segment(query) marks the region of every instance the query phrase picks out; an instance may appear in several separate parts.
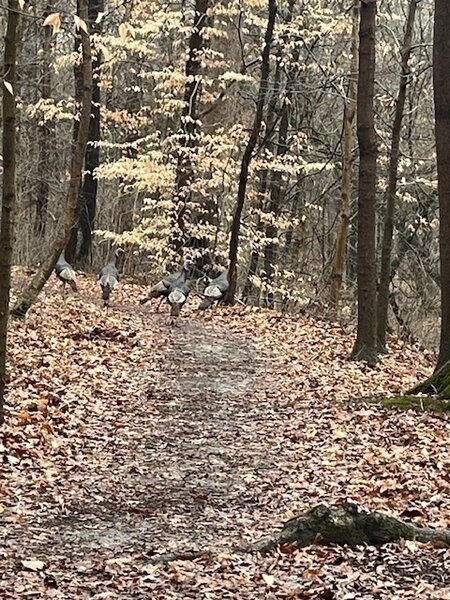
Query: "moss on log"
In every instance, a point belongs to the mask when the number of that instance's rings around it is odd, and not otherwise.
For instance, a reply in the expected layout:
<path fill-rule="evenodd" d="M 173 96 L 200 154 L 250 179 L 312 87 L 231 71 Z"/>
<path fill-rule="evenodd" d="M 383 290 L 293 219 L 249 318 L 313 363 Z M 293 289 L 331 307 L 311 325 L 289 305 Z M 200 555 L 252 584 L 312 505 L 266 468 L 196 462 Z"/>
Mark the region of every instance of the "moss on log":
<path fill-rule="evenodd" d="M 266 553 L 283 544 L 295 544 L 300 547 L 305 547 L 314 543 L 347 545 L 354 546 L 363 544 L 378 545 L 397 541 L 401 539 L 423 542 L 436 542 L 446 546 L 450 546 L 450 530 L 426 528 L 416 526 L 380 512 L 369 512 L 352 503 L 346 503 L 341 506 L 331 508 L 325 505 L 321 504 L 288 521 L 279 533 L 272 537 L 263 539 L 251 545 L 247 550 L 257 552 Z"/>
<path fill-rule="evenodd" d="M 387 408 L 395 408 L 401 410 L 411 410 L 437 412 L 443 413 L 450 412 L 450 401 L 436 396 L 401 395 L 403 396 L 385 397 L 374 397 L 367 400 L 370 404 L 377 404 Z"/>

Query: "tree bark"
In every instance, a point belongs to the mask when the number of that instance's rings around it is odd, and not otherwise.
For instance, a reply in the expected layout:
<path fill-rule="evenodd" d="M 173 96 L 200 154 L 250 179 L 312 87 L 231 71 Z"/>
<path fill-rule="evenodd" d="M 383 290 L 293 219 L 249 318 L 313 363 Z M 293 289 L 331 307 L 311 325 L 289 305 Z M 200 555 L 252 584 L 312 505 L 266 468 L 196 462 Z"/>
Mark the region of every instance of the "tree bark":
<path fill-rule="evenodd" d="M 354 0 L 352 12 L 351 55 L 348 95 L 344 107 L 343 130 L 341 191 L 336 249 L 331 280 L 331 287 L 330 292 L 331 300 L 334 304 L 338 304 L 345 276 L 348 248 L 348 238 L 351 210 L 352 182 L 352 167 L 353 161 L 352 154 L 354 137 L 353 132 L 353 124 L 356 111 L 358 71 L 358 28 L 360 0 Z"/>
<path fill-rule="evenodd" d="M 450 544 L 450 530 L 415 526 L 380 512 L 368 512 L 355 504 L 348 502 L 341 506 L 331 508 L 322 504 L 315 507 L 288 521 L 277 535 L 263 539 L 249 546 L 248 550 L 264 553 L 268 552 L 284 544 L 294 544 L 301 548 L 314 544 L 334 544 L 355 546 L 364 544 L 375 545 L 380 545 L 401 540 L 414 540 L 425 543 L 435 541 Z"/>
<path fill-rule="evenodd" d="M 389 295 L 389 290 L 391 279 L 391 263 L 394 221 L 396 202 L 398 167 L 400 155 L 400 141 L 406 94 L 410 74 L 408 64 L 411 53 L 411 48 L 416 10 L 419 0 L 410 0 L 401 53 L 401 74 L 392 129 L 386 208 L 383 231 L 383 236 L 381 258 L 381 267 L 377 303 L 377 341 L 379 351 L 386 352 L 386 338 L 388 317 Z"/>
<path fill-rule="evenodd" d="M 440 223 L 439 239 L 440 247 L 441 292 L 441 314 L 440 347 L 436 370 L 450 360 L 450 76 L 450 45 L 448 41 L 450 28 L 450 3 L 446 0 L 435 0 L 434 42 L 433 49 L 433 70 L 435 117 L 435 127 L 437 162 L 439 203 Z"/>
<path fill-rule="evenodd" d="M 438 369 L 437 369 L 433 375 L 407 392 L 407 395 L 423 394 L 427 394 L 441 398 L 450 399 L 450 361 L 446 362 Z"/>
<path fill-rule="evenodd" d="M 242 214 L 245 202 L 248 179 L 249 169 L 253 154 L 259 135 L 261 127 L 265 102 L 267 93 L 267 88 L 270 72 L 270 50 L 272 42 L 277 10 L 276 0 L 268 0 L 268 17 L 267 26 L 265 34 L 265 42 L 262 54 L 261 74 L 255 116 L 252 128 L 241 162 L 237 201 L 233 217 L 231 228 L 231 234 L 229 250 L 229 276 L 230 286 L 226 301 L 227 304 L 232 304 L 235 298 L 237 283 L 237 259 L 239 244 L 239 238 Z"/>
<path fill-rule="evenodd" d="M 67 255 L 68 259 L 87 264 L 89 260 L 92 243 L 92 234 L 96 213 L 98 182 L 95 176 L 95 170 L 100 164 L 100 149 L 98 144 L 101 133 L 101 110 L 101 95 L 99 83 L 102 64 L 102 53 L 97 49 L 92 63 L 93 75 L 91 116 L 89 127 L 88 143 L 85 154 L 84 173 L 77 207 L 78 217 L 77 222 L 71 232 Z M 104 12 L 104 0 L 89 0 L 88 11 L 88 20 L 91 33 L 100 33 L 102 29 L 102 23 L 96 23 L 98 14 Z M 82 81 L 81 67 L 77 64 L 75 78 L 78 83 Z M 82 90 L 79 88 L 77 95 L 80 102 L 82 101 Z M 82 234 L 78 252 L 77 251 L 79 234 Z M 77 135 L 77 127 L 74 131 L 75 139 Z"/>
<path fill-rule="evenodd" d="M 352 352 L 352 359 L 375 363 L 377 358 L 376 341 L 376 262 L 375 233 L 376 215 L 375 211 L 376 199 L 376 172 L 377 148 L 374 121 L 375 36 L 375 21 L 377 6 L 376 0 L 361 0 L 358 92 L 357 93 L 357 128 L 360 158 L 358 196 L 358 247 L 357 254 L 358 314 L 357 339 Z"/>
<path fill-rule="evenodd" d="M 49 199 L 50 188 L 48 179 L 50 167 L 51 136 L 54 129 L 51 123 L 43 118 L 43 121 L 38 130 L 39 164 L 39 180 L 37 190 L 35 232 L 38 236 L 43 237 L 45 233 Z M 45 27 L 43 33 L 42 56 L 42 71 L 41 94 L 42 101 L 51 98 L 51 66 L 50 53 L 52 33 L 50 27 Z M 52 2 L 49 1 L 44 12 L 44 17 L 48 16 L 52 10 Z"/>
<path fill-rule="evenodd" d="M 76 142 L 72 146 L 69 186 L 65 212 L 64 221 L 57 234 L 52 247 L 27 288 L 23 291 L 13 308 L 11 314 L 16 317 L 24 317 L 31 306 L 37 299 L 39 294 L 52 272 L 60 255 L 67 243 L 71 230 L 75 223 L 77 215 L 77 206 L 82 176 L 83 163 L 88 139 L 92 96 L 92 61 L 89 35 L 80 29 L 82 49 L 82 88 L 83 92 L 80 118 Z M 79 17 L 87 23 L 88 11 L 87 0 L 79 0 Z"/>
<path fill-rule="evenodd" d="M 257 553 L 266 554 L 284 545 L 294 545 L 298 547 L 306 547 L 312 545 L 348 545 L 352 547 L 365 544 L 377 546 L 402 540 L 409 540 L 425 543 L 438 543 L 446 546 L 450 545 L 450 529 L 419 527 L 378 511 L 368 512 L 353 502 L 348 502 L 331 508 L 323 504 L 318 505 L 286 522 L 280 532 L 272 536 L 263 538 L 256 542 L 228 548 L 220 548 L 219 552 L 240 554 L 247 553 Z M 212 556 L 218 553 L 217 549 L 206 549 L 204 550 L 188 550 L 161 554 L 151 557 L 150 562 L 154 564 L 166 563 L 178 560 L 194 560 L 201 557 Z"/>
<path fill-rule="evenodd" d="M 188 241 L 185 221 L 186 209 L 192 197 L 191 186 L 195 176 L 193 161 L 193 156 L 198 144 L 198 120 L 197 111 L 201 88 L 201 67 L 202 58 L 201 54 L 204 44 L 203 31 L 207 23 L 207 10 L 209 6 L 209 0 L 195 0 L 195 10 L 193 27 L 189 42 L 189 49 L 185 69 L 186 82 L 184 92 L 184 103 L 181 118 L 181 134 L 180 145 L 177 152 L 177 166 L 175 190 L 175 203 L 173 219 L 173 231 L 171 237 L 170 244 L 175 251 L 179 251 Z"/>
<path fill-rule="evenodd" d="M 16 86 L 16 68 L 18 37 L 19 5 L 17 0 L 8 0 L 8 8 L 4 52 L 2 121 L 3 129 L 2 135 L 3 177 L 2 200 L 0 232 L 0 424 L 4 423 L 4 400 L 6 380 L 7 334 L 8 328 L 12 257 L 14 234 L 16 203 L 16 102 L 15 98 Z M 5 82 L 12 86 L 12 94 L 6 87 Z"/>

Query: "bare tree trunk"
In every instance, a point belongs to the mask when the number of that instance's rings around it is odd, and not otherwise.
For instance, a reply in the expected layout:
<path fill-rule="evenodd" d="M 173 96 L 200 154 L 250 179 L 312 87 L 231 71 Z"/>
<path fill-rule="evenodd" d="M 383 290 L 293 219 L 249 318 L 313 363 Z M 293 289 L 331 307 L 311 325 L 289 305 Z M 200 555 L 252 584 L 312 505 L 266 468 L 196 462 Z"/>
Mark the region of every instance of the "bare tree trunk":
<path fill-rule="evenodd" d="M 358 28 L 360 0 L 354 0 L 352 12 L 351 57 L 348 96 L 345 103 L 343 125 L 342 168 L 341 193 L 339 211 L 339 219 L 336 249 L 331 280 L 331 287 L 330 292 L 331 300 L 334 304 L 338 303 L 345 277 L 348 247 L 348 238 L 351 210 L 352 182 L 352 153 L 354 137 L 353 132 L 353 124 L 356 111 L 358 71 Z"/>
<path fill-rule="evenodd" d="M 79 252 L 76 259 L 84 263 L 89 262 L 92 243 L 92 234 L 96 214 L 98 181 L 95 176 L 95 171 L 100 164 L 100 151 L 99 144 L 101 132 L 100 128 L 101 124 L 100 119 L 101 96 L 99 83 L 102 64 L 102 52 L 97 48 L 92 66 L 93 70 L 92 113 L 90 121 L 88 144 L 85 156 L 84 174 L 79 202 L 80 203 L 79 224 L 81 235 L 81 243 Z M 98 15 L 104 11 L 104 0 L 90 0 L 88 11 L 89 24 L 91 33 L 100 33 L 102 29 L 102 24 L 97 22 Z"/>
<path fill-rule="evenodd" d="M 255 116 L 250 136 L 242 158 L 240 171 L 238 193 L 236 206 L 231 227 L 231 234 L 229 250 L 229 258 L 230 262 L 229 269 L 230 288 L 225 301 L 231 305 L 234 301 L 237 283 L 237 259 L 242 211 L 244 207 L 250 165 L 261 127 L 265 102 L 267 93 L 267 88 L 270 72 L 270 50 L 272 42 L 277 10 L 276 0 L 268 0 L 268 20 L 265 35 L 265 43 L 262 55 L 261 75 Z"/>
<path fill-rule="evenodd" d="M 83 93 L 77 138 L 72 147 L 69 187 L 66 205 L 64 221 L 57 234 L 51 249 L 27 288 L 23 291 L 12 310 L 12 315 L 16 317 L 24 317 L 28 310 L 37 299 L 39 294 L 52 272 L 61 253 L 66 245 L 72 228 L 76 222 L 78 198 L 82 176 L 83 163 L 88 139 L 92 96 L 92 61 L 89 35 L 80 29 L 80 36 L 82 48 L 82 73 Z M 88 11 L 87 0 L 79 0 L 79 17 L 87 22 Z"/>
<path fill-rule="evenodd" d="M 35 232 L 42 238 L 45 233 L 50 189 L 48 180 L 50 159 L 51 139 L 53 128 L 51 122 L 43 120 L 42 125 L 39 126 L 38 133 L 39 138 L 38 142 L 39 150 L 39 180 L 37 190 Z M 42 70 L 41 99 L 46 100 L 51 97 L 51 67 L 50 52 L 52 32 L 50 27 L 44 28 L 42 50 Z M 48 16 L 52 10 L 52 2 L 49 1 L 44 12 L 44 16 Z"/>
<path fill-rule="evenodd" d="M 19 6 L 17 0 L 8 0 L 8 9 L 4 51 L 2 123 L 3 127 L 2 137 L 3 175 L 2 204 L 0 230 L 0 424 L 4 422 L 4 413 L 3 409 L 6 381 L 7 332 L 8 328 L 9 306 L 11 279 L 11 268 L 14 234 L 16 199 L 16 105 L 15 97 L 16 85 L 16 67 L 18 36 Z M 12 87 L 11 91 L 6 87 L 6 83 Z"/>
<path fill-rule="evenodd" d="M 195 10 L 193 27 L 189 42 L 189 50 L 185 68 L 186 82 L 184 92 L 184 104 L 181 119 L 181 126 L 182 134 L 177 159 L 177 165 L 175 197 L 175 205 L 173 219 L 173 229 L 170 244 L 177 252 L 187 241 L 185 217 L 186 210 L 191 198 L 191 187 L 194 177 L 193 154 L 198 144 L 198 126 L 197 107 L 201 89 L 201 64 L 202 58 L 201 54 L 204 44 L 203 31 L 207 22 L 207 11 L 209 4 L 209 0 L 195 0 Z"/>
<path fill-rule="evenodd" d="M 441 299 L 441 317 L 440 346 L 436 369 L 438 369 L 450 360 L 450 76 L 450 46 L 448 42 L 450 27 L 450 5 L 448 0 L 435 0 L 434 44 L 433 49 L 433 71 L 435 114 L 435 126 L 437 161 L 440 221 L 439 239 L 440 243 Z"/>
<path fill-rule="evenodd" d="M 358 201 L 358 247 L 357 264 L 358 286 L 358 317 L 357 338 L 351 357 L 356 360 L 364 360 L 370 363 L 376 362 L 377 355 L 376 346 L 376 250 L 375 246 L 376 202 L 376 172 L 377 148 L 374 121 L 375 34 L 375 21 L 377 6 L 376 0 L 361 0 L 359 67 L 357 102 L 357 127 L 360 157 Z"/>
<path fill-rule="evenodd" d="M 92 234 L 96 212 L 98 182 L 94 175 L 96 169 L 100 163 L 100 149 L 98 145 L 100 138 L 100 110 L 101 96 L 99 83 L 102 64 L 102 54 L 98 48 L 93 58 L 92 68 L 93 72 L 92 101 L 91 116 L 89 127 L 88 145 L 86 149 L 84 167 L 84 172 L 78 202 L 76 223 L 71 232 L 66 252 L 66 256 L 69 261 L 80 262 L 85 265 L 89 262 L 92 240 Z M 102 29 L 102 23 L 96 23 L 98 15 L 104 11 L 104 0 L 88 0 L 88 20 L 90 33 L 100 33 Z M 83 79 L 82 66 L 77 64 L 74 68 L 75 73 L 76 91 L 75 95 L 77 102 L 81 104 L 83 95 L 82 84 Z M 74 139 L 76 140 L 78 133 L 78 123 L 74 123 Z"/>
<path fill-rule="evenodd" d="M 397 186 L 398 166 L 400 155 L 400 140 L 409 75 L 408 63 L 410 56 L 413 31 L 416 10 L 419 0 L 410 0 L 407 21 L 405 29 L 402 47 L 401 75 L 392 131 L 386 209 L 384 222 L 381 261 L 381 268 L 377 304 L 377 334 L 378 348 L 381 352 L 386 350 L 386 336 L 388 316 L 389 296 L 389 288 L 391 280 L 391 263 L 393 232 Z"/>
<path fill-rule="evenodd" d="M 274 268 L 277 252 L 277 243 L 275 239 L 277 232 L 277 228 L 273 221 L 266 228 L 266 236 L 269 241 L 265 247 L 264 256 L 264 263 L 265 279 L 268 290 L 266 296 L 266 303 L 269 308 L 274 308 L 274 292 L 269 290 L 273 283 Z M 290 102 L 290 91 L 288 86 L 286 92 L 286 97 L 282 108 L 276 157 L 280 159 L 286 154 L 288 147 L 287 143 L 289 120 L 288 105 Z M 282 196 L 282 172 L 279 170 L 273 173 L 271 181 L 271 190 L 268 211 L 271 218 L 275 220 L 279 213 Z"/>

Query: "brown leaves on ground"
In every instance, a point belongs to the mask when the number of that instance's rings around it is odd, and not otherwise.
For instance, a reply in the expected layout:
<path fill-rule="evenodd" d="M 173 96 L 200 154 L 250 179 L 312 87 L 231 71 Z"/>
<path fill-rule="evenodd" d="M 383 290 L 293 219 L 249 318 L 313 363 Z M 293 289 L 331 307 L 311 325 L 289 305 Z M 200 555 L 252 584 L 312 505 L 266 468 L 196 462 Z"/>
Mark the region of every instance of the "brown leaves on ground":
<path fill-rule="evenodd" d="M 423 525 L 450 527 L 449 417 L 427 413 L 389 411 L 356 401 L 361 396 L 385 392 L 396 394 L 430 373 L 432 358 L 393 339 L 390 353 L 374 368 L 348 361 L 354 330 L 302 315 L 294 317 L 261 310 L 221 309 L 200 314 L 186 306 L 178 327 L 170 327 L 166 308 L 157 315 L 154 306 L 138 306 L 143 288 L 124 282 L 113 296 L 111 309 L 103 310 L 97 285 L 88 278 L 80 282 L 81 294 L 63 301 L 58 284 L 52 280 L 24 323 L 14 321 L 11 333 L 11 380 L 4 431 L 0 442 L 3 476 L 0 482 L 0 597 L 160 599 L 340 599 L 450 598 L 449 550 L 407 542 L 376 548 L 284 548 L 265 557 L 229 553 L 229 547 L 270 533 L 294 514 L 320 502 L 331 504 L 350 498 L 370 509 L 382 510 Z M 203 549 L 213 551 L 203 558 L 153 565 L 154 555 Z"/>

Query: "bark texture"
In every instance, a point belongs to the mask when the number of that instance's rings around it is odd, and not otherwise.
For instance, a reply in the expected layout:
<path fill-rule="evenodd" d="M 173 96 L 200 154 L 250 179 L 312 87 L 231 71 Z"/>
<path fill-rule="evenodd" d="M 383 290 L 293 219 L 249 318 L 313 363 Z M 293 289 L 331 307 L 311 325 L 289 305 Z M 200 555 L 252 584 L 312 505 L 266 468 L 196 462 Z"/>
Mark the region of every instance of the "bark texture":
<path fill-rule="evenodd" d="M 352 168 L 353 160 L 352 153 L 354 140 L 353 123 L 356 112 L 358 69 L 358 42 L 359 0 L 354 0 L 352 12 L 351 58 L 348 95 L 344 108 L 342 154 L 342 166 L 341 193 L 339 209 L 339 219 L 336 246 L 336 251 L 334 259 L 330 290 L 331 300 L 334 304 L 338 303 L 345 277 L 348 248 L 348 239 L 351 209 L 352 183 Z"/>
<path fill-rule="evenodd" d="M 189 42 L 189 49 L 185 69 L 186 82 L 184 92 L 184 103 L 181 118 L 181 136 L 177 158 L 177 164 L 175 197 L 174 230 L 171 241 L 171 246 L 178 252 L 184 244 L 193 245 L 188 243 L 185 218 L 187 208 L 192 196 L 191 187 L 195 175 L 194 170 L 193 158 L 198 143 L 198 105 L 201 89 L 202 52 L 204 45 L 203 31 L 207 23 L 207 12 L 209 5 L 209 0 L 196 0 L 193 26 Z"/>
<path fill-rule="evenodd" d="M 381 352 L 386 350 L 386 336 L 388 319 L 389 291 L 392 272 L 391 263 L 394 223 L 397 187 L 398 167 L 400 155 L 400 143 L 407 87 L 409 82 L 410 75 L 408 64 L 411 53 L 412 39 L 416 9 L 420 0 L 410 0 L 401 53 L 401 74 L 392 129 L 390 155 L 386 209 L 384 221 L 381 260 L 381 267 L 377 303 L 377 336 L 378 348 Z"/>
<path fill-rule="evenodd" d="M 375 247 L 376 199 L 376 171 L 377 151 L 376 136 L 374 124 L 374 88 L 375 66 L 375 21 L 377 6 L 376 0 L 362 0 L 361 4 L 359 36 L 360 40 L 359 55 L 359 69 L 357 103 L 357 129 L 360 155 L 358 197 L 358 240 L 357 263 L 358 301 L 358 317 L 357 338 L 352 354 L 352 358 L 374 363 L 377 357 L 376 344 L 376 251 Z"/>
<path fill-rule="evenodd" d="M 369 512 L 352 503 L 347 503 L 341 506 L 331 508 L 325 505 L 321 504 L 298 516 L 288 521 L 277 535 L 269 538 L 265 538 L 251 545 L 249 549 L 262 553 L 266 553 L 283 544 L 295 544 L 300 547 L 305 547 L 315 543 L 324 544 L 334 544 L 355 546 L 363 544 L 380 545 L 397 541 L 402 539 L 423 542 L 440 542 L 450 546 L 450 530 L 425 528 L 415 526 L 380 512 Z"/>
<path fill-rule="evenodd" d="M 426 527 L 418 527 L 381 512 L 369 512 L 354 503 L 347 502 L 342 505 L 334 507 L 320 504 L 286 522 L 281 531 L 273 536 L 263 538 L 257 542 L 231 548 L 221 548 L 218 552 L 245 553 L 257 553 L 266 554 L 279 547 L 287 544 L 305 547 L 315 544 L 327 545 L 332 544 L 355 546 L 365 544 L 377 546 L 402 540 L 412 540 L 424 543 L 434 542 L 446 546 L 450 545 L 450 529 L 434 529 Z M 151 558 L 152 564 L 166 563 L 178 560 L 194 560 L 201 557 L 217 554 L 218 550 L 207 549 L 202 551 L 184 551 L 157 555 Z"/>
<path fill-rule="evenodd" d="M 92 234 L 97 206 L 97 196 L 98 182 L 95 176 L 95 169 L 100 165 L 100 149 L 98 143 L 100 139 L 101 132 L 100 128 L 101 124 L 100 117 L 101 96 L 99 83 L 102 64 L 102 53 L 98 48 L 92 59 L 93 78 L 92 83 L 92 99 L 91 116 L 89 124 L 88 144 L 85 152 L 84 173 L 79 193 L 76 223 L 72 229 L 66 250 L 66 256 L 69 261 L 77 261 L 85 265 L 89 262 L 92 240 Z M 97 23 L 98 14 L 104 12 L 104 0 L 88 0 L 88 20 L 90 33 L 101 34 L 102 22 Z M 75 83 L 75 97 L 80 106 L 83 101 L 83 63 L 74 66 Z M 74 123 L 74 141 L 78 135 L 78 122 Z M 76 53 L 79 49 L 80 39 L 76 39 L 75 46 Z"/>
<path fill-rule="evenodd" d="M 439 398 L 450 399 L 450 361 L 440 367 L 433 375 L 423 382 L 411 389 L 407 394 L 427 394 L 439 397 Z"/>
<path fill-rule="evenodd" d="M 265 41 L 262 56 L 261 73 L 255 117 L 251 131 L 241 162 L 237 200 L 231 227 L 231 234 L 229 250 L 229 274 L 230 286 L 225 303 L 232 304 L 234 301 L 237 284 L 237 260 L 241 219 L 245 201 L 248 179 L 250 165 L 260 132 L 267 93 L 267 88 L 270 72 L 270 51 L 273 37 L 277 8 L 276 0 L 269 0 L 268 4 L 269 10 L 267 26 L 265 34 Z"/>
<path fill-rule="evenodd" d="M 41 290 L 50 276 L 62 251 L 65 247 L 69 238 L 71 230 L 76 222 L 78 199 L 82 177 L 83 164 L 88 138 L 92 96 L 92 60 L 89 35 L 81 30 L 82 54 L 82 99 L 81 112 L 76 142 L 72 145 L 72 153 L 70 171 L 69 187 L 63 224 L 59 229 L 51 249 L 28 286 L 21 294 L 12 310 L 12 315 L 16 317 L 24 317 L 31 306 L 37 299 Z M 79 15 L 86 23 L 88 12 L 87 0 L 79 0 Z"/>
<path fill-rule="evenodd" d="M 48 178 L 51 149 L 51 144 L 54 127 L 50 121 L 43 120 L 38 131 L 39 159 L 39 175 L 40 177 L 37 188 L 35 230 L 38 235 L 43 237 L 45 233 L 47 217 L 50 189 Z M 42 100 L 48 100 L 51 96 L 51 64 L 50 53 L 52 33 L 50 27 L 45 27 L 43 33 L 42 56 L 42 67 L 41 96 Z M 51 13 L 53 7 L 52 2 L 48 2 L 44 14 L 45 17 Z"/>
<path fill-rule="evenodd" d="M 16 201 L 16 102 L 15 98 L 16 82 L 16 71 L 18 36 L 19 9 L 18 0 L 8 0 L 8 8 L 4 52 L 2 123 L 3 128 L 2 135 L 3 175 L 2 202 L 0 230 L 0 425 L 4 420 L 4 397 L 6 385 L 7 333 L 8 331 L 9 305 L 11 278 L 11 267 L 14 236 Z M 5 82 L 12 86 L 12 94 L 6 87 Z"/>
<path fill-rule="evenodd" d="M 438 369 L 450 360 L 450 75 L 450 46 L 449 42 L 450 20 L 450 3 L 446 0 L 435 0 L 434 44 L 433 49 L 433 70 L 435 117 L 435 125 L 440 223 L 439 241 L 440 245 L 441 297 L 441 317 L 440 346 L 436 369 Z"/>

